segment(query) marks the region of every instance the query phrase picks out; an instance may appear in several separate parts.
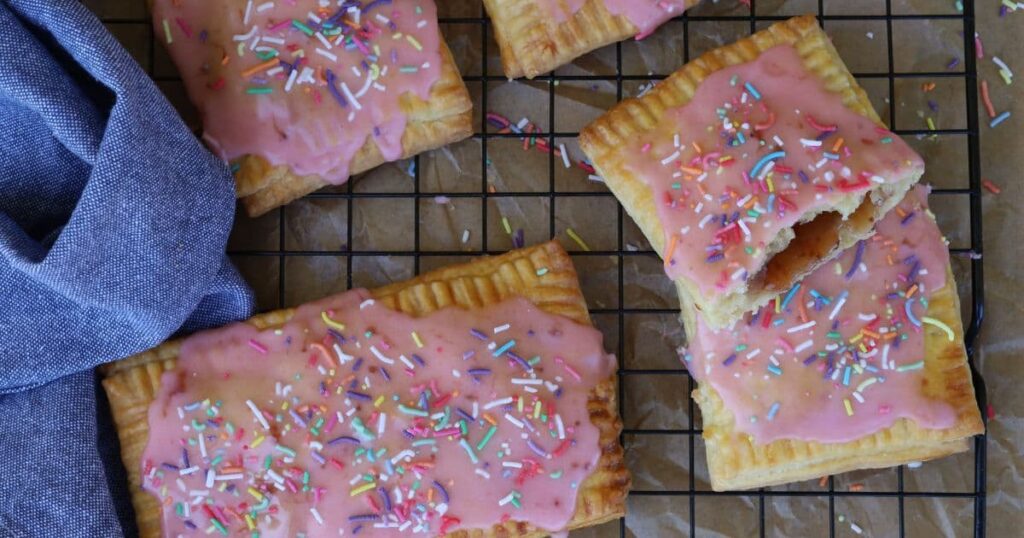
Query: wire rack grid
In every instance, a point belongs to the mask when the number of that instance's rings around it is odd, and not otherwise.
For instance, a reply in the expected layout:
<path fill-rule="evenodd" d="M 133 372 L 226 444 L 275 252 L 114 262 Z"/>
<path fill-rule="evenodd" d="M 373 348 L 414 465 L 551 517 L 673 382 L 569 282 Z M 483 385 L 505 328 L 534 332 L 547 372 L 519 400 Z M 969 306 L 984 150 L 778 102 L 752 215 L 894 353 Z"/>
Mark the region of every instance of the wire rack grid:
<path fill-rule="evenodd" d="M 519 140 L 520 134 L 495 132 L 484 115 L 502 85 L 509 84 L 497 65 L 492 25 L 477 0 L 439 1 L 439 21 L 445 34 L 472 35 L 471 60 L 462 60 L 465 79 L 474 91 L 477 129 L 469 143 L 480 154 L 479 188 L 453 190 L 423 188 L 421 155 L 411 160 L 412 187 L 392 192 L 376 192 L 358 187 L 359 181 L 309 195 L 304 201 L 334 201 L 345 243 L 327 247 L 295 247 L 288 238 L 289 206 L 262 219 L 261 233 L 274 232 L 270 244 L 233 239 L 228 252 L 259 291 L 262 310 L 301 302 L 288 288 L 299 284 L 288 278 L 292 260 L 321 258 L 345 267 L 332 275 L 302 273 L 301 278 L 344 280 L 326 287 L 331 292 L 361 284 L 360 260 L 410 260 L 410 273 L 455 259 L 503 252 L 508 247 L 486 229 L 501 226 L 494 201 L 504 199 L 546 201 L 547 227 L 530 242 L 559 237 L 570 247 L 558 225 L 557 203 L 572 200 L 593 206 L 613 199 L 607 189 L 567 190 L 555 179 L 562 160 L 548 151 L 546 188 L 496 191 L 488 177 L 494 174 L 489 156 L 503 150 L 502 141 Z M 826 31 L 839 24 L 866 23 L 885 32 L 884 69 L 853 70 L 859 81 L 890 97 L 877 106 L 895 132 L 907 138 L 952 140 L 960 149 L 966 182 L 934 189 L 939 206 L 962 206 L 965 218 L 942 227 L 948 236 L 952 226 L 965 240 L 951 249 L 968 322 L 966 338 L 979 404 L 985 410 L 985 384 L 972 365 L 984 311 L 982 263 L 981 193 L 974 1 L 962 1 L 962 11 L 952 9 L 949 2 L 902 0 L 763 0 L 706 2 L 676 19 L 661 31 L 682 31 L 682 63 L 691 58 L 691 42 L 703 33 L 695 26 L 715 22 L 741 28 L 741 36 L 798 13 L 815 12 Z M 964 535 L 985 536 L 986 437 L 978 436 L 963 464 L 964 488 L 909 487 L 906 467 L 896 468 L 894 481 L 866 490 L 847 487 L 835 476 L 821 486 L 768 488 L 752 492 L 712 492 L 699 458 L 702 451 L 700 417 L 692 399 L 679 400 L 685 420 L 675 428 L 631 419 L 626 403 L 644 397 L 646 383 L 656 382 L 692 392 L 695 383 L 676 360 L 673 368 L 638 367 L 627 360 L 627 320 L 633 316 L 677 317 L 678 308 L 627 306 L 626 289 L 635 266 L 629 260 L 658 259 L 648 245 L 635 246 L 628 238 L 628 218 L 619 204 L 611 218 L 616 229 L 614 248 L 576 249 L 571 253 L 578 263 L 600 258 L 612 260 L 617 289 L 611 292 L 611 307 L 591 308 L 594 317 L 609 321 L 602 328 L 620 360 L 619 406 L 625 426 L 622 436 L 630 463 L 630 452 L 644 439 L 659 438 L 679 452 L 685 452 L 686 477 L 667 488 L 636 484 L 628 499 L 631 513 L 650 500 L 674 522 L 658 532 L 694 536 L 703 528 L 702 515 L 715 508 L 732 509 L 727 499 L 742 499 L 751 521 L 748 534 L 763 536 L 773 533 L 767 521 L 777 502 L 827 502 L 828 518 L 819 528 L 831 538 L 850 531 L 840 521 L 842 503 L 876 498 L 895 505 L 895 522 L 879 535 L 916 535 L 921 531 L 908 524 L 907 503 L 921 501 L 957 501 L 961 516 L 971 515 L 969 523 L 962 523 Z M 127 8 L 117 0 L 85 0 L 146 68 L 188 118 L 177 76 L 160 67 L 160 52 L 140 0 Z M 623 42 L 601 51 L 615 67 L 609 74 L 581 74 L 561 69 L 533 81 L 546 87 L 547 128 L 530 134 L 553 148 L 576 138 L 577 132 L 556 130 L 556 88 L 562 83 L 611 84 L 616 102 L 645 84 L 663 79 L 668 73 L 630 74 L 625 65 Z M 422 212 L 440 195 L 455 202 L 478 200 L 481 231 L 473 247 L 439 248 L 422 244 Z M 920 79 L 963 88 L 953 127 L 908 128 L 897 108 L 899 90 Z M 356 235 L 358 204 L 376 200 L 409 201 L 413 207 L 411 245 L 395 248 L 359 244 Z M 893 45 L 908 28 L 920 28 L 921 23 L 954 27 L 961 60 L 942 69 L 902 69 L 906 47 Z M 638 536 L 628 518 L 599 527 L 596 536 Z M 242 218 L 234 235 L 252 233 L 252 224 Z M 467 61 L 478 64 L 466 70 Z"/>

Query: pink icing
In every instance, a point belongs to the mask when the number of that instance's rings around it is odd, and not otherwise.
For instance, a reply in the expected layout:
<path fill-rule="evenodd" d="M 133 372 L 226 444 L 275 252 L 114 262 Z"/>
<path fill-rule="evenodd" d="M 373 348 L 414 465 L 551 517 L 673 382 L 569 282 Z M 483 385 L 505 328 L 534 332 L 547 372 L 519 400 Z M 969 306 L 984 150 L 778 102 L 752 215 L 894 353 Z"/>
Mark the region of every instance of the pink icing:
<path fill-rule="evenodd" d="M 837 260 L 818 269 L 780 299 L 778 310 L 774 301 L 754 315 L 748 314 L 732 328 L 713 331 L 701 321 L 684 361 L 695 378 L 712 386 L 735 416 L 737 430 L 751 435 L 758 444 L 786 438 L 830 443 L 851 441 L 892 425 L 897 418 L 908 418 L 925 429 L 949 428 L 955 421 L 955 411 L 945 402 L 932 400 L 921 393 L 925 349 L 920 320 L 927 316 L 927 299 L 946 284 L 948 252 L 940 232 L 925 205 L 926 190 L 919 186 L 879 223 L 877 235 L 844 252 Z"/>
<path fill-rule="evenodd" d="M 683 0 L 603 0 L 605 6 L 610 14 L 625 16 L 638 30 L 637 39 L 641 39 L 649 35 L 658 27 L 672 18 L 681 15 L 687 7 L 687 1 Z M 564 22 L 581 9 L 587 0 L 538 0 L 547 5 L 545 7 L 552 13 L 558 22 Z"/>
<path fill-rule="evenodd" d="M 149 440 L 142 462 L 145 488 L 162 500 L 164 536 L 203 535 L 221 524 L 230 535 L 249 535 L 248 515 L 261 536 L 335 536 L 357 532 L 362 536 L 439 535 L 459 529 L 485 529 L 509 518 L 550 531 L 563 530 L 574 514 L 577 489 L 599 460 L 599 433 L 587 413 L 588 392 L 611 374 L 615 358 L 603 353 L 599 331 L 544 312 L 520 297 L 471 311 L 453 307 L 416 319 L 374 303 L 366 290 L 355 290 L 300 307 L 291 321 L 279 330 L 261 331 L 243 323 L 193 336 L 183 344 L 176 369 L 165 374 L 149 413 Z"/>
<path fill-rule="evenodd" d="M 249 154 L 262 156 L 273 165 L 288 165 L 298 175 L 316 174 L 333 183 L 344 183 L 348 179 L 350 161 L 369 136 L 387 160 L 398 160 L 402 154 L 401 141 L 407 119 L 398 102 L 406 92 L 427 100 L 432 85 L 440 77 L 440 41 L 435 4 L 429 0 L 395 0 L 387 2 L 356 2 L 354 7 L 339 8 L 334 1 L 324 6 L 313 0 L 255 0 L 232 2 L 221 0 L 155 0 L 153 6 L 155 32 L 168 46 L 191 99 L 203 116 L 204 138 L 220 157 L 229 161 Z"/>
<path fill-rule="evenodd" d="M 623 149 L 624 164 L 650 186 L 664 232 L 667 274 L 674 279 L 686 277 L 697 285 L 706 299 L 736 291 L 766 266 L 766 246 L 783 230 L 796 224 L 804 216 L 831 208 L 841 196 L 864 195 L 870 190 L 923 169 L 923 161 L 898 137 L 844 106 L 839 95 L 826 90 L 818 76 L 808 72 L 794 47 L 782 44 L 761 54 L 756 60 L 717 71 L 702 82 L 689 104 L 665 111 L 655 128 Z"/>

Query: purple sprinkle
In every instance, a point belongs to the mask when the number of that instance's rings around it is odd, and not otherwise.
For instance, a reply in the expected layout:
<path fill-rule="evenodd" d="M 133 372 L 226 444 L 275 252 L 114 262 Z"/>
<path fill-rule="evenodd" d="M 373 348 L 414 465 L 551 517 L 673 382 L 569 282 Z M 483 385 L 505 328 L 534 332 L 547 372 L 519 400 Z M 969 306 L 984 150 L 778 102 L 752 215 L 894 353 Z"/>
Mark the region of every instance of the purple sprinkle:
<path fill-rule="evenodd" d="M 725 366 L 729 366 L 737 357 L 738 356 L 734 353 L 728 357 L 724 360 L 722 364 Z"/>
<path fill-rule="evenodd" d="M 391 378 L 387 370 L 383 367 L 381 367 L 380 370 L 381 374 L 384 378 L 386 381 L 390 382 Z"/>
<path fill-rule="evenodd" d="M 448 493 L 444 487 L 438 481 L 434 480 L 432 485 L 436 488 L 443 498 L 445 503 L 450 503 L 450 498 Z"/>
<path fill-rule="evenodd" d="M 802 170 L 798 170 L 798 176 L 799 176 L 802 182 L 806 184 L 809 183 L 809 178 L 806 173 Z"/>
<path fill-rule="evenodd" d="M 199 39 L 201 43 L 206 43 L 206 42 L 208 38 L 208 34 L 207 30 L 203 29 L 205 30 L 200 31 L 199 35 Z"/>
<path fill-rule="evenodd" d="M 392 505 L 390 497 L 386 488 L 380 487 L 377 491 L 382 500 L 386 513 L 392 511 Z"/>
<path fill-rule="evenodd" d="M 912 220 L 916 214 L 916 212 L 911 212 L 905 216 L 901 221 L 901 225 L 905 225 L 911 221 L 909 220 Z"/>
<path fill-rule="evenodd" d="M 935 112 L 939 109 L 938 103 L 932 100 L 928 100 L 927 104 L 928 104 L 929 108 L 934 112 Z"/>
<path fill-rule="evenodd" d="M 357 522 L 378 521 L 380 518 L 380 516 L 376 514 L 368 513 L 366 514 L 359 514 L 351 516 L 348 518 L 350 522 Z"/>
<path fill-rule="evenodd" d="M 353 529 L 352 534 L 354 535 L 359 534 L 363 527 L 363 525 L 358 525 Z"/>
<path fill-rule="evenodd" d="M 532 366 L 527 363 L 524 359 L 513 352 L 509 351 L 506 354 L 522 367 L 522 368 L 528 372 L 532 372 L 533 370 Z"/>
<path fill-rule="evenodd" d="M 816 353 L 811 355 L 806 359 L 803 362 L 804 365 L 809 365 L 814 362 L 817 358 L 817 354 Z"/>
<path fill-rule="evenodd" d="M 346 393 L 349 397 L 355 398 L 364 401 L 368 401 L 372 399 L 370 395 L 363 393 L 358 392 L 351 390 L 346 391 Z"/>
<path fill-rule="evenodd" d="M 347 102 L 338 90 L 335 83 L 336 76 L 330 69 L 326 69 L 326 81 L 329 92 L 336 101 L 343 107 L 347 107 Z"/>
<path fill-rule="evenodd" d="M 854 260 L 849 270 L 844 277 L 848 280 L 851 279 L 857 269 L 861 263 L 862 258 L 866 245 L 865 241 L 863 240 L 858 242 Z"/>
<path fill-rule="evenodd" d="M 953 58 L 949 64 L 947 65 L 947 69 L 952 69 L 956 68 L 959 64 L 960 62 L 959 58 Z"/>
<path fill-rule="evenodd" d="M 487 375 L 491 374 L 491 370 L 486 368 L 475 368 L 473 369 L 469 369 L 468 372 L 469 374 L 474 376 Z"/>
<path fill-rule="evenodd" d="M 470 331 L 471 335 L 472 335 L 480 340 L 486 340 L 487 338 L 485 334 L 478 330 L 474 328 L 471 328 Z"/>
<path fill-rule="evenodd" d="M 166 469 L 169 470 L 175 471 L 179 471 L 181 468 L 173 464 L 167 463 L 162 463 L 161 466 Z"/>
<path fill-rule="evenodd" d="M 298 425 L 302 428 L 306 428 L 307 424 L 297 412 L 293 409 L 289 409 L 289 414 Z"/>
<path fill-rule="evenodd" d="M 469 421 L 474 421 L 475 419 L 467 412 L 460 408 L 456 408 L 456 412 L 465 419 Z"/>
<path fill-rule="evenodd" d="M 184 522 L 185 526 L 192 530 L 197 529 L 197 526 L 190 520 L 185 520 Z"/>
<path fill-rule="evenodd" d="M 186 468 L 191 467 L 189 460 L 188 452 L 186 448 L 182 447 L 182 455 L 183 467 Z"/>
<path fill-rule="evenodd" d="M 341 333 L 334 329 L 328 329 L 328 333 L 334 338 L 339 345 L 342 345 L 346 343 L 346 339 Z"/>
<path fill-rule="evenodd" d="M 363 364 L 363 360 L 362 358 L 358 358 L 354 363 L 352 369 L 353 372 L 358 371 L 358 370 L 361 366 Z"/>
<path fill-rule="evenodd" d="M 708 257 L 706 260 L 707 263 L 712 263 L 717 262 L 723 259 L 724 258 L 724 254 L 720 252 L 718 252 Z"/>
<path fill-rule="evenodd" d="M 465 361 L 475 356 L 475 350 L 469 350 L 465 352 L 464 352 L 462 356 L 463 361 Z"/>
<path fill-rule="evenodd" d="M 538 445 L 532 439 L 528 439 L 527 443 L 529 448 L 540 457 L 546 457 L 547 453 Z"/>
<path fill-rule="evenodd" d="M 309 455 L 321 465 L 325 464 L 327 462 L 326 461 L 320 454 L 315 451 L 311 451 Z"/>
<path fill-rule="evenodd" d="M 326 443 L 330 446 L 333 446 L 342 443 L 354 444 L 358 445 L 362 443 L 356 438 L 349 436 L 341 436 L 331 440 Z"/>
<path fill-rule="evenodd" d="M 413 360 L 421 366 L 426 366 L 426 364 L 424 360 L 419 355 L 415 353 L 411 355 Z"/>

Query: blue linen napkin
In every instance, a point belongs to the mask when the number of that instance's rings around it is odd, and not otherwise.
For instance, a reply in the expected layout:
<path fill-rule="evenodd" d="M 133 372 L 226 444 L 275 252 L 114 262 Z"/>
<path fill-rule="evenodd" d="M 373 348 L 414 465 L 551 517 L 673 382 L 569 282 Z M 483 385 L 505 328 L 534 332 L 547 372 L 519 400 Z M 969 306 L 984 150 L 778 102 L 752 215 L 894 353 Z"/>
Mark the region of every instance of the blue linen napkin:
<path fill-rule="evenodd" d="M 253 311 L 253 295 L 224 254 L 235 206 L 233 184 L 227 167 L 202 147 L 146 74 L 83 5 L 73 0 L 8 0 L 0 3 L 0 536 L 114 536 L 135 533 L 114 432 L 92 368 L 154 346 L 176 332 L 189 332 L 243 318 Z"/>

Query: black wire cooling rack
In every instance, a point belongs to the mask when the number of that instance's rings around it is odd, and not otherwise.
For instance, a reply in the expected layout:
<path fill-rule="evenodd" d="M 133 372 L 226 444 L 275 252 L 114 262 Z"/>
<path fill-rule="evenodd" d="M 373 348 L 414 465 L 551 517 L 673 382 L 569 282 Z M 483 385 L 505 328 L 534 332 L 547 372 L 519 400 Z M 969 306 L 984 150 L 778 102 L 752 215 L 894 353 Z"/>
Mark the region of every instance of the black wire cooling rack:
<path fill-rule="evenodd" d="M 689 61 L 695 24 L 715 22 L 741 26 L 744 32 L 753 32 L 772 22 L 814 10 L 827 32 L 833 25 L 866 22 L 885 30 L 886 69 L 853 73 L 863 83 L 887 90 L 888 121 L 895 132 L 905 137 L 942 137 L 965 147 L 967 185 L 933 189 L 936 199 L 966 208 L 969 244 L 949 248 L 961 275 L 960 290 L 963 304 L 970 305 L 966 339 L 979 406 L 986 410 L 985 384 L 972 365 L 984 312 L 982 262 L 981 177 L 980 167 L 974 0 L 961 1 L 962 11 L 952 1 L 855 0 L 750 0 L 746 6 L 735 0 L 705 1 L 703 6 L 676 18 L 670 31 L 682 30 L 683 56 L 679 64 Z M 488 226 L 499 226 L 488 203 L 502 198 L 547 199 L 548 237 L 562 236 L 556 228 L 556 204 L 561 200 L 610 200 L 610 192 L 567 192 L 556 183 L 556 168 L 562 166 L 561 158 L 549 151 L 547 190 L 495 191 L 490 185 L 489 153 L 503 139 L 521 139 L 521 134 L 497 131 L 488 125 L 485 113 L 477 113 L 477 131 L 473 136 L 481 155 L 479 189 L 449 193 L 421 187 L 421 156 L 413 159 L 411 192 L 365 192 L 352 182 L 339 189 L 308 195 L 309 200 L 336 200 L 345 210 L 346 242 L 337 249 L 297 249 L 289 247 L 285 234 L 288 207 L 276 211 L 277 245 L 270 248 L 230 248 L 229 253 L 237 261 L 260 259 L 276 276 L 248 271 L 250 281 L 276 277 L 275 304 L 260 304 L 265 310 L 296 302 L 288 299 L 288 260 L 322 256 L 344 259 L 346 286 L 352 288 L 354 269 L 361 259 L 411 259 L 412 272 L 419 273 L 424 259 L 453 259 L 504 252 L 489 240 Z M 819 488 L 768 488 L 752 492 L 714 492 L 698 483 L 695 460 L 702 431 L 694 402 L 684 403 L 687 424 L 681 428 L 634 428 L 624 406 L 629 391 L 642 390 L 644 385 L 630 382 L 630 378 L 676 383 L 692 393 L 694 382 L 683 368 L 626 368 L 627 316 L 676 316 L 678 309 L 626 307 L 627 259 L 636 257 L 657 258 L 653 250 L 635 247 L 626 240 L 624 210 L 616 203 L 617 246 L 613 249 L 573 251 L 577 262 L 602 257 L 615 260 L 618 289 L 614 308 L 591 308 L 592 314 L 615 320 L 617 351 L 620 362 L 619 406 L 625 425 L 622 438 L 628 453 L 637 438 L 652 436 L 670 437 L 677 446 L 688 446 L 688 485 L 671 489 L 634 489 L 630 494 L 630 507 L 644 499 L 659 498 L 681 524 L 673 531 L 694 537 L 701 524 L 701 511 L 729 497 L 743 497 L 755 508 L 758 536 L 770 535 L 765 516 L 777 499 L 789 498 L 796 502 L 826 499 L 828 508 L 827 536 L 860 534 L 860 527 L 839 521 L 842 514 L 836 503 L 867 497 L 895 502 L 898 525 L 884 535 L 919 535 L 920 530 L 908 525 L 905 503 L 923 500 L 958 501 L 962 504 L 956 518 L 971 513 L 970 533 L 977 537 L 985 536 L 986 469 L 986 436 L 975 437 L 973 444 L 973 477 L 965 470 L 970 489 L 953 491 L 905 487 L 905 466 L 896 470 L 895 487 L 868 491 L 840 487 L 832 476 Z M 478 111 L 489 112 L 489 98 L 500 85 L 509 83 L 492 60 L 497 53 L 490 21 L 477 0 L 438 0 L 441 27 L 446 34 L 455 26 L 475 37 L 479 67 L 464 73 L 467 84 L 480 89 L 475 98 Z M 440 195 L 455 201 L 479 200 L 482 231 L 473 249 L 443 250 L 421 248 L 421 206 Z M 897 114 L 897 88 L 919 79 L 963 84 L 963 112 L 953 128 L 907 128 Z M 408 200 L 413 206 L 412 249 L 354 248 L 354 204 L 377 199 Z M 894 27 L 900 32 L 919 23 L 959 26 L 963 47 L 955 53 L 961 60 L 936 70 L 899 70 L 901 54 L 914 53 L 894 45 Z M 603 52 L 614 50 L 614 73 L 599 75 L 552 74 L 536 78 L 534 84 L 546 85 L 548 129 L 530 133 L 532 139 L 546 140 L 549 148 L 556 148 L 579 133 L 556 131 L 556 89 L 561 82 L 614 84 L 616 100 L 624 97 L 624 85 L 637 86 L 662 79 L 669 73 L 625 74 L 622 42 Z M 85 0 L 128 46 L 163 88 L 178 82 L 177 76 L 160 72 L 150 23 L 142 6 L 110 8 L 120 0 Z M 637 535 L 623 519 L 602 528 L 597 534 L 622 537 Z M 920 4 L 931 5 L 937 13 L 920 13 Z"/>

